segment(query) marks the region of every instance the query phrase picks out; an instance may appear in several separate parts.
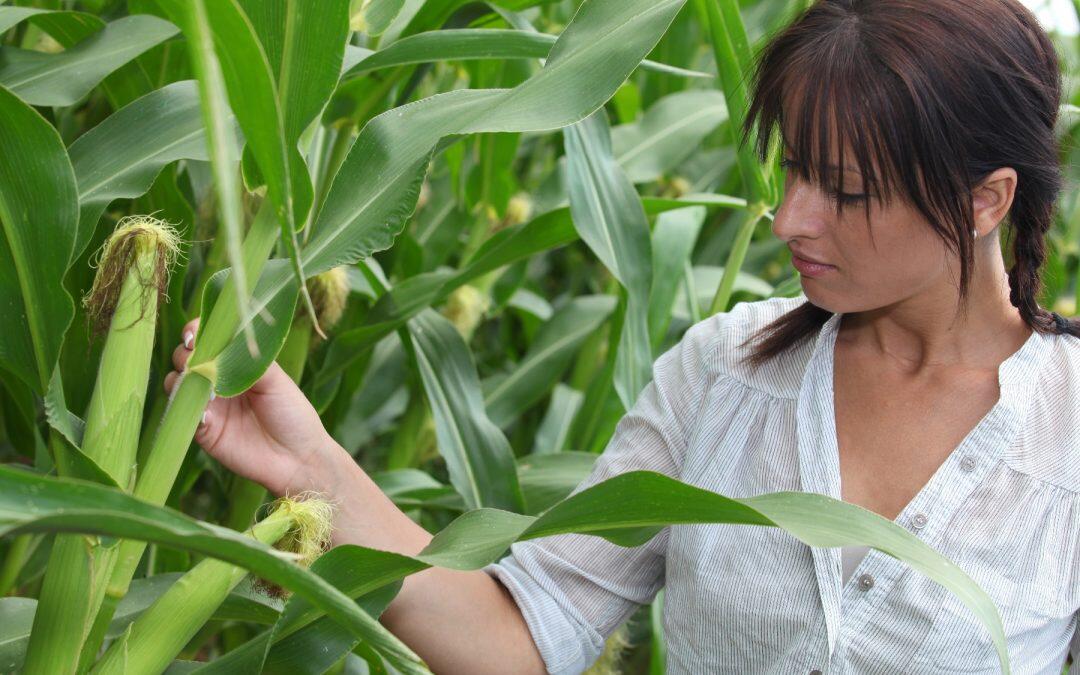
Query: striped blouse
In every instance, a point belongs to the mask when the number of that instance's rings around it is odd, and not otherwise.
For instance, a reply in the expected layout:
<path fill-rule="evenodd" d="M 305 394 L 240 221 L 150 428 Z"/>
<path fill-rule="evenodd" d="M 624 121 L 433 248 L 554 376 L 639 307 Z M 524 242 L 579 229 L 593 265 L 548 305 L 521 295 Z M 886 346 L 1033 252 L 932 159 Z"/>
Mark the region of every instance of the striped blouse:
<path fill-rule="evenodd" d="M 622 547 L 590 534 L 561 534 L 512 544 L 506 556 L 483 569 L 506 586 L 520 608 L 550 674 L 581 673 L 598 658 L 607 636 L 664 588 L 663 618 L 668 673 L 998 673 L 1000 667 L 988 632 L 953 594 L 889 555 L 872 548 L 856 562 L 851 579 L 843 580 L 840 548 L 809 547 L 779 528 L 696 524 L 668 526 L 641 547 Z M 1001 612 L 1014 673 L 1059 675 L 1069 649 L 1080 654 L 1080 411 L 1073 401 L 1080 390 L 1080 337 L 1035 333 L 999 367 L 1000 398 L 954 450 L 895 520 L 969 573 L 990 595 Z M 728 496 L 743 497 L 783 490 L 805 490 L 841 498 L 832 386 L 835 337 L 841 314 L 831 316 L 817 336 L 754 372 L 739 362 L 741 341 L 758 328 L 806 300 L 801 296 L 744 302 L 692 325 L 679 342 L 655 361 L 652 380 L 617 425 L 610 442 L 576 492 L 622 471 L 653 470 Z"/>

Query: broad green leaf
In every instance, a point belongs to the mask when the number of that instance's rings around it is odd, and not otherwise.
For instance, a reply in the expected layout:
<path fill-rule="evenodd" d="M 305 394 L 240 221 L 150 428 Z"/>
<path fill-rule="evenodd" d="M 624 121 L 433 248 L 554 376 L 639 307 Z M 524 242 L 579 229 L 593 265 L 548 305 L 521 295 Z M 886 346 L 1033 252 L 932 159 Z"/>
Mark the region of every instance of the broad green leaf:
<path fill-rule="evenodd" d="M 359 638 L 367 640 L 403 671 L 413 673 L 426 672 L 421 661 L 407 647 L 344 594 L 321 577 L 293 563 L 288 556 L 236 531 L 194 520 L 176 511 L 151 505 L 124 493 L 82 481 L 52 479 L 0 466 L 0 536 L 28 531 L 61 531 L 95 533 L 153 542 L 196 552 L 243 567 L 310 600 L 312 604 L 346 626 Z"/>
<path fill-rule="evenodd" d="M 464 499 L 467 507 L 494 506 L 514 511 L 524 510 L 524 504 L 515 468 L 513 451 L 500 429 L 489 419 L 484 406 L 480 385 L 471 353 L 458 332 L 450 321 L 433 310 L 425 310 L 409 321 L 409 332 L 414 348 L 415 360 L 434 419 L 439 451 L 446 461 L 451 482 Z"/>
<path fill-rule="evenodd" d="M 559 381 L 583 342 L 608 318 L 615 306 L 615 298 L 607 295 L 586 295 L 574 298 L 561 308 L 540 328 L 524 357 L 510 373 L 486 380 L 484 384 L 484 403 L 489 417 L 499 428 L 505 428 L 527 408 L 545 395 Z"/>
<path fill-rule="evenodd" d="M 206 137 L 218 200 L 219 226 L 225 237 L 228 259 L 234 270 L 232 284 L 249 352 L 257 356 L 254 334 L 250 326 L 249 283 L 242 256 L 243 218 L 240 196 L 241 185 L 230 161 L 229 150 L 237 144 L 230 120 L 229 93 L 231 89 L 237 120 L 253 147 L 260 148 L 269 161 L 263 171 L 271 175 L 269 191 L 278 198 L 274 200 L 279 220 L 284 217 L 282 185 L 288 186 L 288 172 L 281 133 L 281 118 L 267 64 L 249 23 L 232 0 L 215 3 L 211 12 L 205 0 L 197 0 L 187 3 L 177 0 L 159 0 L 159 4 L 182 29 L 189 42 L 191 63 L 197 78 Z M 249 80 L 240 70 L 245 67 L 251 68 Z M 288 217 L 292 217 L 291 198 L 288 204 Z M 249 103 L 244 96 L 254 96 Z M 269 118 L 258 118 L 269 112 Z"/>
<path fill-rule="evenodd" d="M 614 385 L 625 409 L 629 410 L 651 376 L 652 357 L 648 329 L 649 296 L 652 278 L 652 257 L 649 225 L 637 191 L 613 156 L 606 114 L 602 109 L 589 118 L 564 130 L 570 207 L 576 229 L 583 240 L 627 291 L 627 306 L 615 359 Z"/>
<path fill-rule="evenodd" d="M 256 314 L 252 324 L 258 349 L 258 357 L 252 357 L 241 340 L 233 340 L 217 358 L 217 380 L 215 384 L 216 393 L 223 396 L 234 396 L 246 391 L 265 370 L 281 349 L 285 335 L 273 324 L 266 323 L 260 312 L 265 309 L 266 315 L 272 317 L 279 323 L 287 323 L 294 314 L 298 292 L 289 262 L 283 259 L 273 259 L 268 262 L 253 293 L 255 297 L 253 310 Z M 203 312 L 208 314 L 213 305 L 212 292 L 219 292 L 231 273 L 231 269 L 226 269 L 215 274 L 207 285 L 203 303 Z M 266 295 L 260 292 L 262 288 L 275 285 L 280 281 L 286 284 L 286 291 L 271 296 L 269 305 L 263 305 L 260 300 Z"/>
<path fill-rule="evenodd" d="M 56 130 L 35 111 L 6 89 L 0 87 L 0 220 L 4 235 L 0 241 L 0 322 L 6 327 L 0 338 L 0 365 L 18 375 L 40 395 L 44 395 L 58 359 L 64 334 L 74 314 L 74 304 L 62 284 L 74 242 L 78 218 L 78 199 L 74 173 L 65 148 Z"/>
<path fill-rule="evenodd" d="M 690 90 L 672 94 L 661 99 L 648 109 L 639 121 L 614 127 L 611 131 L 612 143 L 616 159 L 634 184 L 653 181 L 672 170 L 697 149 L 706 136 L 728 118 L 723 95 L 715 90 Z"/>
<path fill-rule="evenodd" d="M 28 103 L 39 106 L 66 106 L 75 104 L 107 76 L 149 49 L 177 34 L 176 26 L 150 15 L 136 15 L 118 19 L 70 48 L 56 54 L 52 54 L 9 47 L 0 48 L 0 83 Z"/>
<path fill-rule="evenodd" d="M 314 318 L 315 312 L 303 281 L 306 276 L 296 233 L 298 225 L 306 220 L 313 196 L 310 178 L 296 144 L 296 137 L 287 138 L 285 115 L 275 75 L 254 27 L 236 0 L 223 0 L 210 4 L 196 0 L 185 24 L 192 36 L 203 36 L 200 43 L 206 48 L 199 59 L 209 65 L 212 59 L 218 63 L 229 102 L 246 137 L 248 150 L 255 157 L 277 217 L 282 240 L 292 262 L 295 282 L 301 293 L 308 315 Z M 252 356 L 257 355 L 254 335 L 248 326 L 247 279 L 239 272 L 235 280 L 247 347 Z M 299 4 L 291 2 L 286 6 L 285 31 L 303 30 Z M 236 268 L 240 261 L 239 227 L 234 235 L 229 227 L 230 264 Z M 280 82 L 287 85 L 300 74 L 288 62 L 281 62 Z M 301 58 L 294 52 L 298 37 L 293 35 L 283 47 L 281 59 Z M 175 0 L 165 0 L 174 16 L 180 17 L 182 11 Z M 322 69 L 325 74 L 334 76 L 340 67 L 333 61 Z M 207 38 L 205 31 L 212 34 L 212 49 Z M 304 16 L 313 16 L 316 12 L 304 11 Z M 300 108 L 299 114 L 313 114 Z M 301 89 L 300 94 L 313 93 Z"/>
<path fill-rule="evenodd" d="M 126 495 L 89 483 L 52 479 L 0 466 L 0 535 L 22 531 L 83 531 L 146 539 L 203 553 L 245 567 L 296 592 L 313 605 L 290 603 L 281 619 L 296 631 L 318 619 L 323 610 L 352 628 L 355 635 L 369 640 L 398 667 L 418 673 L 419 660 L 351 600 L 433 565 L 462 570 L 479 569 L 499 559 L 512 542 L 566 533 L 593 534 L 622 546 L 640 546 L 667 525 L 701 523 L 780 527 L 811 547 L 867 545 L 891 555 L 955 594 L 987 628 L 997 649 L 1003 672 L 1008 672 L 1008 653 L 1001 619 L 993 600 L 960 568 L 903 527 L 861 507 L 819 494 L 791 491 L 734 499 L 649 471 L 629 471 L 584 487 L 535 518 L 485 507 L 462 514 L 434 537 L 415 558 L 351 545 L 337 546 L 336 562 L 352 566 L 353 573 L 343 578 L 349 589 L 338 589 L 321 577 L 281 559 L 277 553 L 233 531 L 198 522 L 170 510 L 150 506 Z"/>
<path fill-rule="evenodd" d="M 276 84 L 284 117 L 284 133 L 287 145 L 295 145 L 303 131 L 322 110 L 339 80 L 348 33 L 347 1 L 339 0 L 315 4 L 298 0 L 240 0 L 240 4 L 247 15 L 263 47 Z"/>
<path fill-rule="evenodd" d="M 45 17 L 58 18 L 69 27 L 81 25 L 89 28 L 88 33 L 104 26 L 104 22 L 92 15 L 87 13 L 63 10 L 52 10 L 40 8 L 10 6 L 12 7 L 0 7 L 0 33 L 3 33 L 25 20 L 30 19 L 49 33 L 56 23 L 50 26 L 44 21 Z"/>
<path fill-rule="evenodd" d="M 149 190 L 157 176 L 165 166 L 181 159 L 209 160 L 196 83 L 192 79 L 167 85 L 140 98 L 114 113 L 74 141 L 69 150 L 79 189 L 80 219 L 72 260 L 78 258 L 85 248 L 103 211 L 114 200 L 141 196 Z M 227 150 L 232 162 L 239 158 L 238 144 L 234 142 Z"/>
<path fill-rule="evenodd" d="M 408 36 L 378 51 L 353 51 L 350 57 L 351 63 L 343 75 L 347 78 L 379 69 L 402 65 L 448 60 L 502 59 L 519 58 L 546 58 L 557 40 L 557 36 L 532 31 L 501 29 L 444 29 Z M 644 59 L 639 66 L 646 70 L 693 78 L 712 78 L 709 74 L 675 67 Z"/>

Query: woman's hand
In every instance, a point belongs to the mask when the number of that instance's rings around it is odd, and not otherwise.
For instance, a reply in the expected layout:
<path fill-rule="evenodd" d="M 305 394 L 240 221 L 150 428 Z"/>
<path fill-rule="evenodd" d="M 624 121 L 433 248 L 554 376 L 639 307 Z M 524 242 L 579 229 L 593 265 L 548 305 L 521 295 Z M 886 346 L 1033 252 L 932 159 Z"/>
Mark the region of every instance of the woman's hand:
<path fill-rule="evenodd" d="M 229 398 L 219 397 L 212 399 L 194 437 L 203 449 L 235 473 L 261 484 L 276 496 L 311 489 L 326 491 L 331 489 L 324 477 L 333 480 L 333 469 L 339 454 L 345 452 L 326 431 L 316 411 L 299 388 L 275 361 L 245 393 Z M 165 376 L 165 390 L 172 393 L 192 352 L 199 319 L 195 318 L 184 326 L 183 340 L 173 353 L 174 370 Z"/>

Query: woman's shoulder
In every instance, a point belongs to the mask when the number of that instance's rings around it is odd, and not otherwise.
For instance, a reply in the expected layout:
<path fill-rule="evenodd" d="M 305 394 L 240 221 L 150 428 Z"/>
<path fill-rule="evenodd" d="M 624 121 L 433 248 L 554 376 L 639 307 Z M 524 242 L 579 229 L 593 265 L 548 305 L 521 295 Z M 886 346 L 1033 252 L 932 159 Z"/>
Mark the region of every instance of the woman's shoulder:
<path fill-rule="evenodd" d="M 1020 442 L 1012 447 L 1007 455 L 1007 461 L 1013 468 L 1080 496 L 1080 385 L 1080 337 L 1069 335 L 1047 334 L 1042 337 L 1048 342 L 1046 357 L 1037 373 L 1031 373 L 1029 409 L 1020 436 Z"/>
<path fill-rule="evenodd" d="M 741 301 L 732 306 L 728 311 L 715 314 L 692 325 L 682 338 L 696 347 L 703 356 L 707 355 L 707 367 L 716 369 L 715 376 L 731 378 L 747 386 L 780 398 L 797 398 L 805 367 L 813 347 L 814 340 L 803 341 L 754 370 L 746 361 L 753 348 L 753 338 L 760 330 L 786 313 L 808 301 L 802 295 L 793 297 L 775 297 L 754 301 Z"/>

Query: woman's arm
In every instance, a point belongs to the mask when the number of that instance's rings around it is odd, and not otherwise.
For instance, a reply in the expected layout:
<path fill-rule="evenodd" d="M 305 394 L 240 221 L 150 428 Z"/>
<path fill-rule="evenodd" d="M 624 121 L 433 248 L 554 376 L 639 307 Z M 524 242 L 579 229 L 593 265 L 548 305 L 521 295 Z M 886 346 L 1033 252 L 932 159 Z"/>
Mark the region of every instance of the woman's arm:
<path fill-rule="evenodd" d="M 406 577 L 398 594 L 380 617 L 380 622 L 420 656 L 434 672 L 442 674 L 531 673 L 543 674 L 547 671 L 518 606 L 502 584 L 482 570 L 462 571 L 433 567 Z M 421 552 L 433 536 L 402 512 L 336 442 L 330 441 L 324 455 L 328 460 L 315 464 L 298 485 L 325 493 L 338 502 L 333 533 L 333 545 L 355 544 L 411 556 Z"/>
<path fill-rule="evenodd" d="M 194 437 L 201 447 L 233 472 L 263 485 L 276 496 L 315 489 L 337 504 L 333 529 L 333 545 L 348 543 L 408 555 L 418 554 L 433 538 L 393 503 L 324 428 L 316 411 L 300 390 L 275 362 L 261 378 L 240 396 L 214 398 Z M 500 582 L 481 570 L 466 572 L 432 567 L 403 579 L 402 589 L 380 617 L 382 623 L 439 673 L 546 673 L 546 669 L 518 606 Z M 172 354 L 176 370 L 165 377 L 165 390 L 174 390 L 193 348 L 199 319 L 185 326 L 182 342 Z"/>

